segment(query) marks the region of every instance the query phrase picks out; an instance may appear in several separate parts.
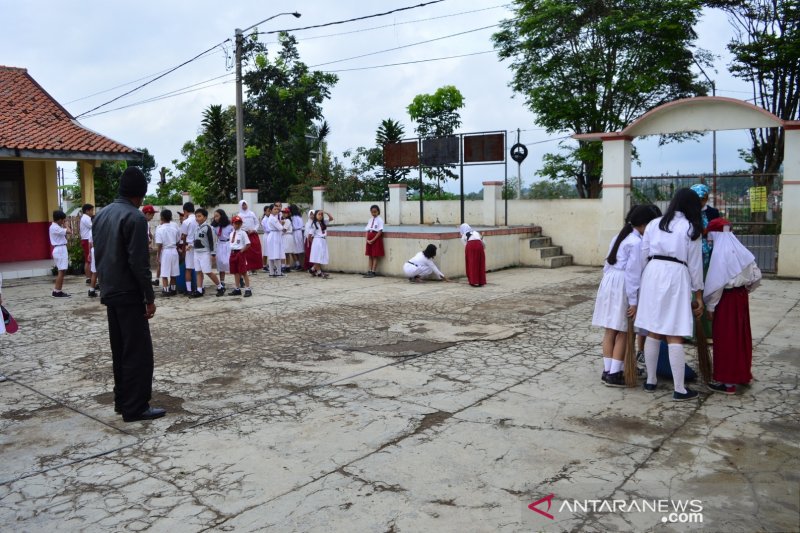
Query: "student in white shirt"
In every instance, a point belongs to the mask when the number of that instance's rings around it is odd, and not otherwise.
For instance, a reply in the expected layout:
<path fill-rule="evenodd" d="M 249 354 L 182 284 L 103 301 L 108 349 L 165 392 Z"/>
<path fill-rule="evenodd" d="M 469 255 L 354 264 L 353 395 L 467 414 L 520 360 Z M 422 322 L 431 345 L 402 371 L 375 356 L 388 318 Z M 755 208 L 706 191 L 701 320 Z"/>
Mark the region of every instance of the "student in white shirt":
<path fill-rule="evenodd" d="M 68 265 L 67 235 L 72 233 L 69 227 L 66 226 L 66 214 L 60 210 L 53 211 L 53 222 L 49 228 L 49 237 L 51 246 L 53 247 L 52 254 L 58 274 L 57 274 L 52 293 L 52 297 L 59 298 L 68 298 L 72 295 L 62 291 L 64 278 Z"/>
<path fill-rule="evenodd" d="M 281 214 L 281 222 L 283 229 L 282 237 L 285 260 L 281 271 L 284 273 L 291 271 L 291 266 L 296 263 L 296 258 L 295 239 L 293 233 L 293 228 L 290 209 L 287 207 L 282 209 Z"/>
<path fill-rule="evenodd" d="M 292 230 L 293 237 L 295 242 L 294 246 L 295 252 L 295 259 L 294 270 L 303 270 L 304 257 L 305 253 L 305 244 L 304 225 L 302 217 L 298 207 L 291 203 L 289 206 L 291 216 Z"/>
<path fill-rule="evenodd" d="M 440 280 L 448 282 L 449 280 L 438 268 L 432 259 L 436 256 L 437 250 L 436 245 L 430 244 L 424 250 L 418 253 L 403 265 L 403 269 L 410 282 L 420 282 L 425 278 L 434 275 Z"/>
<path fill-rule="evenodd" d="M 79 225 L 79 230 L 84 260 L 84 272 L 87 284 L 90 284 L 91 272 L 90 258 L 91 246 L 92 217 L 94 216 L 95 208 L 92 204 L 87 203 L 82 206 L 82 213 Z"/>
<path fill-rule="evenodd" d="M 692 335 L 694 327 L 694 318 L 703 315 L 703 271 L 701 235 L 703 230 L 702 224 L 700 200 L 695 192 L 684 187 L 676 192 L 664 216 L 653 220 L 646 227 L 641 244 L 640 260 L 644 267 L 640 285 L 639 302 L 636 313 L 635 327 L 649 331 L 644 350 L 647 378 L 644 388 L 646 392 L 656 392 L 656 372 L 661 340 L 667 340 L 674 387 L 673 401 L 691 400 L 698 396 L 697 392 L 686 388 L 684 383 L 685 367 L 684 338 Z M 692 308 L 692 291 L 698 307 Z"/>
<path fill-rule="evenodd" d="M 162 290 L 162 296 L 175 296 L 177 293 L 176 281 L 179 274 L 179 256 L 177 248 L 181 238 L 181 234 L 180 230 L 172 221 L 173 216 L 171 210 L 167 209 L 162 209 L 160 213 L 160 219 L 161 223 L 156 230 L 155 235 L 155 241 L 157 249 L 157 259 L 161 276 Z"/>
<path fill-rule="evenodd" d="M 372 278 L 376 276 L 378 260 L 385 255 L 383 240 L 384 223 L 380 215 L 380 209 L 378 205 L 372 205 L 370 208 L 371 218 L 368 222 L 366 228 L 366 243 L 365 254 L 368 258 L 368 270 L 364 277 Z"/>
<path fill-rule="evenodd" d="M 221 208 L 215 210 L 211 224 L 215 231 L 217 240 L 216 255 L 216 262 L 217 270 L 219 274 L 220 281 L 224 286 L 225 280 L 225 274 L 230 271 L 230 236 L 233 231 L 233 227 L 225 211 Z"/>
<path fill-rule="evenodd" d="M 196 230 L 194 244 L 195 268 L 197 275 L 197 288 L 192 297 L 198 298 L 204 296 L 203 278 L 205 274 L 214 282 L 217 290 L 216 297 L 223 296 L 225 289 L 218 277 L 212 270 L 211 263 L 211 256 L 214 251 L 215 242 L 211 225 L 208 222 L 208 213 L 206 209 L 202 208 L 197 208 L 195 214 L 196 220 L 198 226 Z"/>
<path fill-rule="evenodd" d="M 190 296 L 193 292 L 192 282 L 194 274 L 195 262 L 193 247 L 197 225 L 194 214 L 195 208 L 193 202 L 186 202 L 183 206 L 184 217 L 181 226 L 181 245 L 184 252 L 186 296 Z"/>
<path fill-rule="evenodd" d="M 327 241 L 327 224 L 325 220 L 327 214 L 328 222 L 332 221 L 334 217 L 322 210 L 316 210 L 314 218 L 310 227 L 312 240 L 309 260 L 312 265 L 309 271 L 311 275 L 328 279 L 329 275 L 322 271 L 322 265 L 328 265 L 329 259 Z"/>
<path fill-rule="evenodd" d="M 266 229 L 270 232 L 267 233 L 266 246 L 264 252 L 268 257 L 268 269 L 270 277 L 283 276 L 282 266 L 285 255 L 283 244 L 283 234 L 285 230 L 280 219 L 280 212 L 277 205 L 272 204 L 269 215 L 266 220 Z"/>

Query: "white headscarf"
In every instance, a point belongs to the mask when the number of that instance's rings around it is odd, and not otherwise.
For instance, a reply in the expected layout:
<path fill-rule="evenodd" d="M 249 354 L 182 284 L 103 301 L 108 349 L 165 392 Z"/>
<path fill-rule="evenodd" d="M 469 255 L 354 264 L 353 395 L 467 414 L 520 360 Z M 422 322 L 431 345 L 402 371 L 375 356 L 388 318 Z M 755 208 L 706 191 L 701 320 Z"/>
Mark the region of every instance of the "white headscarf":
<path fill-rule="evenodd" d="M 459 230 L 462 237 L 466 235 L 466 233 L 473 231 L 469 224 L 465 223 L 464 223 L 460 225 Z"/>
<path fill-rule="evenodd" d="M 704 293 L 710 295 L 719 290 L 741 273 L 755 261 L 755 256 L 746 248 L 741 243 L 730 230 L 728 225 L 723 232 L 709 232 L 708 238 L 713 241 L 713 249 L 705 282 Z"/>
<path fill-rule="evenodd" d="M 240 212 L 237 214 L 242 218 L 243 224 L 242 229 L 246 231 L 252 231 L 256 230 L 258 223 L 258 218 L 256 214 L 251 210 L 249 204 L 245 210 L 244 205 L 247 203 L 246 200 L 240 200 L 239 202 L 240 208 Z"/>

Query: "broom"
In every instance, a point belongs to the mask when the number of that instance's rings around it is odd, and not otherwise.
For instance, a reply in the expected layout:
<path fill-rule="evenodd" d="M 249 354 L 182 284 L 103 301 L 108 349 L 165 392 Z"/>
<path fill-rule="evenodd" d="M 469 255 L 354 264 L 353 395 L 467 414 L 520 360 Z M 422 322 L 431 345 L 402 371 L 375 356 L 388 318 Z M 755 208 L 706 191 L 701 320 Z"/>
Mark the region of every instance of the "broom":
<path fill-rule="evenodd" d="M 638 375 L 635 345 L 636 341 L 636 337 L 634 329 L 634 318 L 628 316 L 627 323 L 627 330 L 626 349 L 624 359 L 624 373 L 625 383 L 627 387 L 636 387 L 638 383 Z"/>
<path fill-rule="evenodd" d="M 695 333 L 699 372 L 704 383 L 709 383 L 712 378 L 712 369 L 707 340 L 704 327 L 702 323 L 702 315 L 694 318 L 695 326 Z M 699 308 L 696 300 L 692 300 L 692 310 Z"/>

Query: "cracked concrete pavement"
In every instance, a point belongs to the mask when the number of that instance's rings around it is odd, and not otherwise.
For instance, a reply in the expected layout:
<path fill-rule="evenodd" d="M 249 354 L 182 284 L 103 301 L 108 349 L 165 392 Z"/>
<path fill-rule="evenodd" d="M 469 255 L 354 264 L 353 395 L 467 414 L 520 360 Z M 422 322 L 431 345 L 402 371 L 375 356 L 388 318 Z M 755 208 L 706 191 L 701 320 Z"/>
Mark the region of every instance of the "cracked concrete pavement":
<path fill-rule="evenodd" d="M 368 531 L 799 531 L 798 483 L 800 464 L 798 369 L 800 365 L 800 281 L 768 280 L 751 296 L 755 381 L 733 397 L 701 391 L 699 402 L 671 403 L 671 384 L 662 381 L 655 396 L 636 389 L 611 389 L 599 384 L 601 332 L 589 325 L 601 269 L 569 266 L 558 270 L 514 269 L 488 274 L 488 286 L 475 290 L 464 282 L 409 284 L 405 280 L 342 275 L 324 281 L 295 273 L 284 279 L 254 278 L 254 298 L 160 298 L 152 328 L 156 357 L 153 405 L 168 409 L 165 419 L 125 424 L 113 411 L 111 367 L 104 306 L 86 297 L 82 278 L 67 278 L 71 300 L 51 299 L 49 279 L 13 280 L 3 287 L 3 297 L 21 324 L 19 333 L 0 337 L 0 372 L 10 379 L 0 385 L 0 524 L 13 531 Z M 563 509 L 567 501 L 656 501 L 701 501 L 702 523 L 654 512 Z M 552 501 L 534 507 L 554 517 L 550 519 L 528 506 L 552 493 Z M 688 362 L 694 366 L 694 349 L 688 347 Z"/>

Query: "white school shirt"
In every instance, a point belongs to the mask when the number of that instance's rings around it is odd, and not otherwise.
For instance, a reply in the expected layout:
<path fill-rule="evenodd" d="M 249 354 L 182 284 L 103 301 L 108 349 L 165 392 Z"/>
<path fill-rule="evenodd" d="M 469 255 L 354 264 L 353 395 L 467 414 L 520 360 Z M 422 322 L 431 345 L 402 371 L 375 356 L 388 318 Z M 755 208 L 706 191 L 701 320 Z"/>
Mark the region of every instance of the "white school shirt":
<path fill-rule="evenodd" d="M 291 219 L 292 227 L 293 231 L 302 230 L 304 229 L 304 226 L 302 217 L 296 215 L 291 217 Z"/>
<path fill-rule="evenodd" d="M 89 215 L 84 213 L 81 217 L 79 226 L 80 236 L 81 240 L 92 240 L 92 219 Z"/>
<path fill-rule="evenodd" d="M 650 256 L 659 255 L 673 257 L 687 264 L 692 292 L 704 289 L 703 276 L 702 247 L 701 237 L 691 241 L 689 234 L 691 225 L 682 212 L 676 210 L 674 217 L 669 226 L 670 233 L 660 230 L 659 225 L 663 217 L 656 218 L 647 225 L 641 243 L 640 259 L 643 270 Z"/>
<path fill-rule="evenodd" d="M 316 224 L 316 225 L 312 222 L 309 229 L 311 235 L 315 238 L 325 238 L 327 234 L 327 229 L 323 231 L 321 224 Z"/>
<path fill-rule="evenodd" d="M 161 244 L 164 249 L 174 249 L 180 240 L 181 231 L 176 226 L 170 223 L 165 224 L 161 224 L 156 228 L 155 235 L 155 244 Z"/>
<path fill-rule="evenodd" d="M 66 239 L 67 232 L 66 228 L 62 227 L 55 222 L 53 222 L 49 228 L 49 237 L 51 246 L 66 245 L 67 243 L 67 237 Z"/>
<path fill-rule="evenodd" d="M 196 236 L 197 223 L 195 218 L 193 215 L 190 215 L 182 222 L 181 227 L 181 234 L 186 234 L 186 243 L 191 246 L 193 246 L 193 242 Z"/>
<path fill-rule="evenodd" d="M 444 278 L 444 274 L 440 271 L 432 259 L 426 257 L 422 251 L 420 251 L 413 257 L 407 262 L 417 266 L 427 266 L 432 269 L 433 272 L 436 273 L 439 278 Z"/>
<path fill-rule="evenodd" d="M 249 238 L 246 233 L 243 229 L 238 230 L 238 231 L 234 229 L 230 236 L 230 247 L 231 251 L 243 251 L 250 242 Z"/>
<path fill-rule="evenodd" d="M 252 210 L 248 209 L 247 211 L 240 211 L 238 214 L 242 220 L 242 231 L 249 232 L 256 231 L 259 224 L 259 221 L 256 215 Z"/>
<path fill-rule="evenodd" d="M 374 231 L 376 232 L 384 230 L 384 222 L 380 216 L 376 216 L 371 218 L 367 225 L 365 229 L 368 231 Z"/>
<path fill-rule="evenodd" d="M 230 242 L 230 238 L 233 231 L 234 231 L 233 226 L 230 224 L 222 228 L 218 226 L 214 229 L 217 236 L 218 242 L 224 242 L 222 243 Z"/>
<path fill-rule="evenodd" d="M 270 215 L 266 221 L 266 225 L 267 231 L 274 231 L 282 233 L 283 229 L 282 223 L 280 219 L 277 215 Z"/>
<path fill-rule="evenodd" d="M 629 305 L 638 305 L 638 294 L 642 271 L 640 256 L 641 252 L 641 243 L 642 237 L 635 228 L 620 244 L 616 256 L 617 261 L 614 265 L 610 265 L 606 260 L 604 263 L 603 274 L 613 269 L 624 271 L 625 289 Z M 606 258 L 610 254 L 616 240 L 615 236 L 611 241 Z"/>

